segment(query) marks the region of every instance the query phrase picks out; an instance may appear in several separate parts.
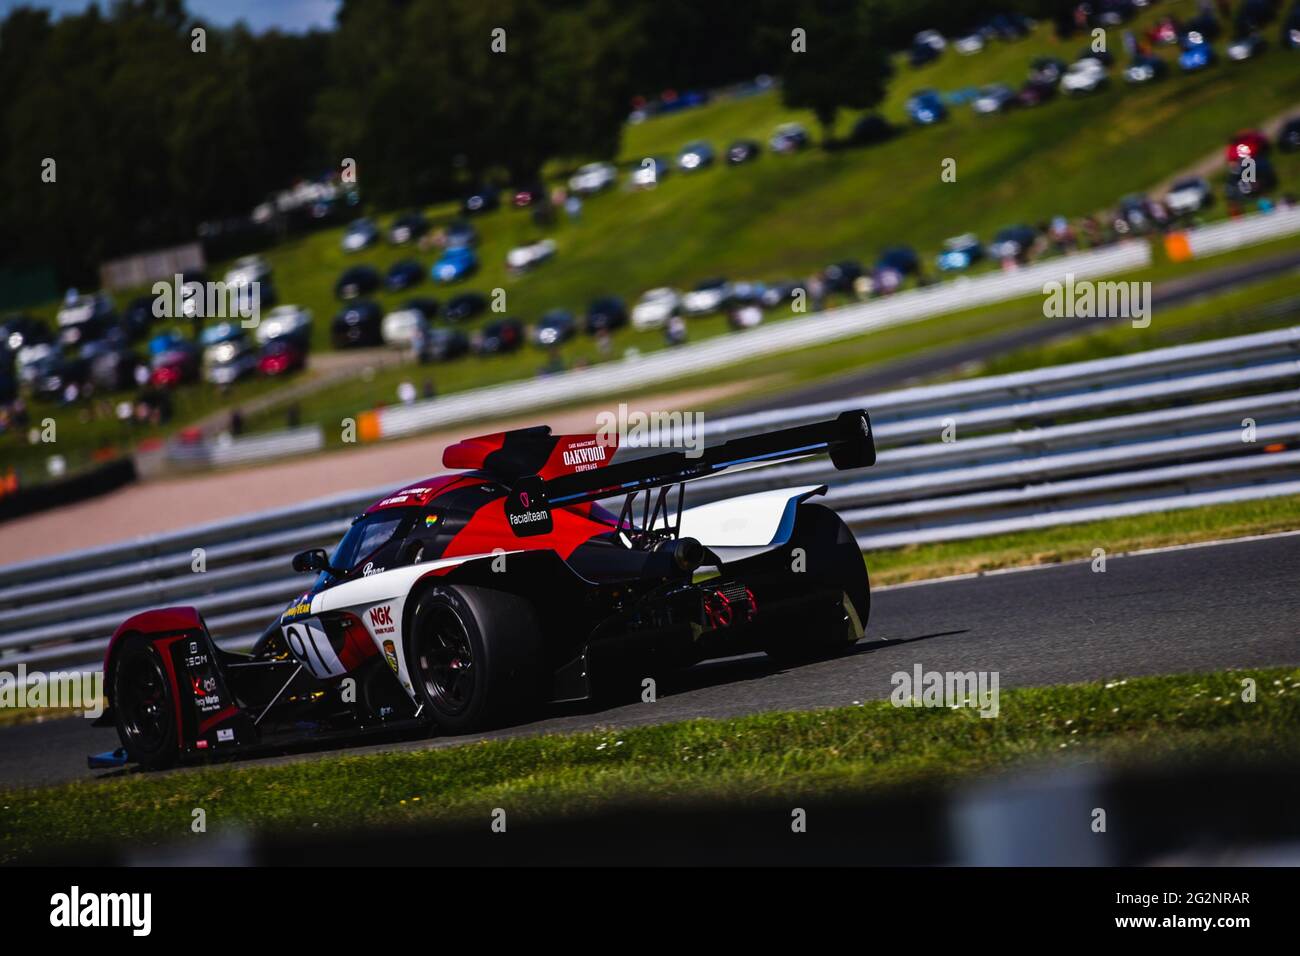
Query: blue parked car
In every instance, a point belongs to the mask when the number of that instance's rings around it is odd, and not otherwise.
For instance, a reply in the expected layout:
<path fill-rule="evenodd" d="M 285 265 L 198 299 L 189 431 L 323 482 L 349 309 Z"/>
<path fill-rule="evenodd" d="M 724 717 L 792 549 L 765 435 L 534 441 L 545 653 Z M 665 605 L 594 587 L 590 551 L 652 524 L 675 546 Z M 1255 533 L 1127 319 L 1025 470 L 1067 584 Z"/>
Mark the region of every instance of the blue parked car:
<path fill-rule="evenodd" d="M 466 278 L 476 270 L 478 266 L 477 256 L 471 248 L 464 246 L 447 249 L 443 254 L 434 264 L 431 270 L 432 277 L 438 282 L 449 283 Z"/>
<path fill-rule="evenodd" d="M 167 330 L 151 338 L 148 343 L 148 350 L 151 357 L 176 350 L 186 344 L 187 340 L 178 331 L 172 330 Z"/>
<path fill-rule="evenodd" d="M 937 266 L 942 271 L 963 271 L 984 257 L 984 250 L 977 236 L 971 232 L 944 241 L 944 249 L 937 257 Z"/>
<path fill-rule="evenodd" d="M 913 122 L 919 125 L 931 125 L 947 118 L 947 110 L 939 94 L 932 90 L 922 90 L 913 94 L 906 102 L 906 112 Z"/>
<path fill-rule="evenodd" d="M 1204 69 L 1214 64 L 1216 59 L 1213 49 L 1208 43 L 1195 43 L 1187 46 L 1179 56 L 1178 63 L 1181 70 L 1189 73 Z"/>

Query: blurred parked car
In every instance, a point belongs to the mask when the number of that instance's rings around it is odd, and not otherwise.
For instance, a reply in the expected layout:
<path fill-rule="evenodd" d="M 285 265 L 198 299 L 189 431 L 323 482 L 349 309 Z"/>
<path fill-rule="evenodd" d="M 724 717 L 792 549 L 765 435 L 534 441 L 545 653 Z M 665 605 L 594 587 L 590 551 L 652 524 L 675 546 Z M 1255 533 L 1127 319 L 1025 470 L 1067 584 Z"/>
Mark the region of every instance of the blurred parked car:
<path fill-rule="evenodd" d="M 964 56 L 972 55 L 980 52 L 984 49 L 985 43 L 984 37 L 977 31 L 958 36 L 953 42 L 953 47 L 956 52 Z"/>
<path fill-rule="evenodd" d="M 1040 82 L 1027 81 L 1016 94 L 1015 101 L 1017 107 L 1034 107 L 1039 106 L 1054 98 L 1058 89 L 1057 84 Z"/>
<path fill-rule="evenodd" d="M 636 188 L 653 188 L 669 173 L 670 168 L 666 160 L 660 157 L 646 157 L 641 160 L 632 171 L 629 177 L 630 184 Z"/>
<path fill-rule="evenodd" d="M 82 349 L 80 357 L 89 363 L 89 379 L 96 388 L 111 392 L 126 390 L 134 387 L 136 383 L 135 374 L 140 362 L 138 357 L 131 349 L 118 345 L 111 345 L 102 341 L 97 343 L 91 343 Z"/>
<path fill-rule="evenodd" d="M 358 300 L 343 308 L 334 318 L 331 325 L 331 337 L 335 348 L 341 348 L 378 345 L 382 344 L 381 325 L 383 312 L 379 305 L 371 300 Z"/>
<path fill-rule="evenodd" d="M 1186 46 L 1180 54 L 1178 60 L 1179 67 L 1184 73 L 1196 72 L 1214 65 L 1217 59 L 1212 47 L 1207 43 L 1194 43 Z"/>
<path fill-rule="evenodd" d="M 677 314 L 681 307 L 681 295 L 676 289 L 664 287 L 647 290 L 633 308 L 631 315 L 632 326 L 640 331 L 664 326 L 668 319 Z"/>
<path fill-rule="evenodd" d="M 202 354 L 202 358 L 205 363 L 216 360 L 216 349 L 229 343 L 245 339 L 244 329 L 239 325 L 229 321 L 221 321 L 204 328 L 199 335 L 198 344 Z M 220 354 L 224 357 L 228 357 L 232 353 L 228 349 Z"/>
<path fill-rule="evenodd" d="M 788 122 L 778 126 L 769 139 L 769 147 L 773 152 L 782 154 L 795 152 L 806 148 L 810 143 L 810 138 L 806 130 L 800 123 Z"/>
<path fill-rule="evenodd" d="M 306 348 L 298 341 L 288 336 L 271 340 L 262 345 L 259 355 L 257 365 L 258 372 L 264 376 L 273 377 L 287 374 L 303 369 L 306 361 Z"/>
<path fill-rule="evenodd" d="M 534 205 L 544 200 L 547 194 L 546 187 L 541 182 L 537 181 L 516 186 L 513 190 L 511 200 L 513 206 L 517 208 L 526 208 Z"/>
<path fill-rule="evenodd" d="M 1282 21 L 1280 29 L 1281 44 L 1283 48 L 1293 50 L 1300 49 L 1300 3 L 1295 3 Z"/>
<path fill-rule="evenodd" d="M 977 115 L 987 115 L 1004 111 L 1015 103 L 1015 92 L 1005 84 L 992 84 L 982 88 L 971 104 L 973 112 Z"/>
<path fill-rule="evenodd" d="M 1066 69 L 1066 64 L 1060 58 L 1043 56 L 1035 58 L 1031 62 L 1028 73 L 1028 81 L 1032 83 L 1038 83 L 1055 85 L 1060 81 Z"/>
<path fill-rule="evenodd" d="M 617 171 L 614 165 L 608 162 L 593 162 L 582 166 L 571 176 L 568 182 L 570 191 L 579 195 L 590 195 L 598 193 L 615 185 L 617 181 Z"/>
<path fill-rule="evenodd" d="M 1179 38 L 1181 43 L 1185 46 L 1211 43 L 1220 36 L 1222 27 L 1219 21 L 1212 12 L 1206 10 L 1187 21 Z"/>
<path fill-rule="evenodd" d="M 388 239 L 391 244 L 398 245 L 405 244 L 418 239 L 427 233 L 430 227 L 429 221 L 421 214 L 414 212 L 396 218 L 389 230 Z"/>
<path fill-rule="evenodd" d="M 721 310 L 728 300 L 730 293 L 730 284 L 726 279 L 720 277 L 703 280 L 683 296 L 681 302 L 681 310 L 685 315 L 695 316 L 708 314 Z"/>
<path fill-rule="evenodd" d="M 465 198 L 462 203 L 462 209 L 467 214 L 473 214 L 496 209 L 499 205 L 499 190 L 494 187 L 482 187 Z"/>
<path fill-rule="evenodd" d="M 258 324 L 255 331 L 256 340 L 263 345 L 278 339 L 292 339 L 304 345 L 309 340 L 312 321 L 311 311 L 295 305 L 287 304 L 274 307 Z"/>
<path fill-rule="evenodd" d="M 1278 147 L 1285 152 L 1291 152 L 1300 150 L 1300 115 L 1284 123 L 1278 134 Z"/>
<path fill-rule="evenodd" d="M 432 327 L 416 349 L 420 362 L 439 362 L 452 360 L 468 353 L 470 346 L 469 338 L 461 330 L 442 327 Z"/>
<path fill-rule="evenodd" d="M 5 316 L 4 322 L 0 322 L 0 356 L 7 352 L 11 357 L 26 346 L 53 342 L 54 336 L 47 324 L 29 316 L 18 314 Z"/>
<path fill-rule="evenodd" d="M 367 265 L 352 266 L 343 272 L 336 281 L 334 290 L 336 298 L 346 300 L 376 291 L 381 286 L 381 277 L 377 270 Z"/>
<path fill-rule="evenodd" d="M 1117 208 L 1112 225 L 1117 235 L 1145 235 L 1158 223 L 1164 212 L 1143 194 L 1132 194 L 1122 198 Z"/>
<path fill-rule="evenodd" d="M 150 294 L 133 298 L 121 315 L 120 325 L 128 340 L 137 341 L 143 338 L 147 334 L 155 319 L 153 311 L 155 301 L 155 297 Z"/>
<path fill-rule="evenodd" d="M 354 252 L 362 250 L 376 243 L 379 238 L 379 230 L 374 221 L 368 218 L 361 218 L 349 224 L 344 233 L 341 242 L 342 249 L 346 252 Z"/>
<path fill-rule="evenodd" d="M 864 273 L 863 265 L 855 260 L 843 260 L 826 267 L 823 271 L 823 278 L 828 292 L 837 293 L 847 293 L 852 291 L 854 282 Z"/>
<path fill-rule="evenodd" d="M 206 380 L 218 386 L 227 386 L 251 374 L 256 370 L 259 358 L 257 350 L 243 336 L 230 340 L 205 352 L 204 361 L 204 372 Z"/>
<path fill-rule="evenodd" d="M 725 160 L 728 165 L 740 165 L 756 159 L 762 153 L 760 144 L 752 140 L 739 140 L 732 143 L 728 148 L 725 155 Z"/>
<path fill-rule="evenodd" d="M 903 275 L 914 275 L 920 272 L 920 263 L 918 255 L 912 248 L 905 246 L 895 246 L 885 249 L 878 258 L 876 265 L 876 269 L 885 268 L 893 269 Z"/>
<path fill-rule="evenodd" d="M 535 345 L 545 348 L 562 344 L 577 335 L 577 321 L 572 312 L 564 309 L 552 309 L 542 315 L 533 329 L 533 340 Z"/>
<path fill-rule="evenodd" d="M 1236 133 L 1228 141 L 1225 148 L 1225 161 L 1231 164 L 1248 157 L 1260 158 L 1269 152 L 1270 144 L 1266 135 L 1258 130 L 1244 130 Z"/>
<path fill-rule="evenodd" d="M 996 260 L 1025 259 L 1038 234 L 1031 227 L 1023 225 L 1014 225 L 1000 230 L 988 246 L 988 254 Z"/>
<path fill-rule="evenodd" d="M 975 233 L 966 233 L 946 240 L 943 244 L 943 251 L 939 253 L 936 259 L 937 267 L 942 271 L 963 271 L 984 257 L 984 249 Z"/>
<path fill-rule="evenodd" d="M 932 29 L 921 31 L 914 35 L 908 53 L 910 65 L 914 68 L 918 68 L 938 58 L 946 47 L 948 43 L 940 32 Z"/>
<path fill-rule="evenodd" d="M 1257 34 L 1251 34 L 1238 38 L 1226 47 L 1226 55 L 1229 61 L 1236 62 L 1242 62 L 1255 58 L 1267 48 L 1267 42 Z"/>
<path fill-rule="evenodd" d="M 386 288 L 391 291 L 399 291 L 407 289 L 421 282 L 424 274 L 422 265 L 415 260 L 408 259 L 395 262 L 388 270 L 385 276 L 384 283 Z"/>
<path fill-rule="evenodd" d="M 449 283 L 465 279 L 478 270 L 478 260 L 476 254 L 471 248 L 462 246 L 448 249 L 444 252 L 431 268 L 431 275 L 437 281 L 443 283 Z"/>
<path fill-rule="evenodd" d="M 195 381 L 198 377 L 199 363 L 199 354 L 197 349 L 189 342 L 180 342 L 170 349 L 155 354 L 151 360 L 150 384 L 158 388 L 172 388 Z"/>
<path fill-rule="evenodd" d="M 1225 179 L 1225 198 L 1230 201 L 1246 201 L 1271 190 L 1277 185 L 1277 175 L 1268 157 L 1261 156 L 1255 159 L 1253 171 L 1247 165 L 1247 160 L 1234 164 L 1228 169 Z"/>
<path fill-rule="evenodd" d="M 15 351 L 14 362 L 15 370 L 19 383 L 29 387 L 33 385 L 44 362 L 48 359 L 60 355 L 60 350 L 56 344 L 47 342 L 40 342 L 22 346 Z"/>
<path fill-rule="evenodd" d="M 1123 74 L 1126 82 L 1131 85 L 1138 85 L 1156 81 L 1166 76 L 1168 72 L 1168 67 L 1165 61 L 1157 57 L 1151 56 L 1136 56 L 1125 69 Z"/>
<path fill-rule="evenodd" d="M 462 322 L 474 317 L 486 310 L 488 306 L 487 299 L 481 294 L 473 292 L 468 292 L 453 297 L 447 301 L 443 314 L 446 320 L 453 322 Z"/>
<path fill-rule="evenodd" d="M 89 339 L 101 337 L 108 326 L 116 321 L 115 307 L 111 298 L 107 293 L 100 292 L 93 295 L 82 295 L 63 305 L 57 312 L 58 340 L 64 347 L 74 347 Z"/>
<path fill-rule="evenodd" d="M 479 240 L 479 235 L 474 226 L 466 221 L 458 220 L 448 225 L 443 232 L 443 244 L 446 249 L 476 246 Z"/>
<path fill-rule="evenodd" d="M 412 348 L 417 340 L 428 331 L 429 321 L 421 310 L 410 308 L 401 308 L 385 314 L 381 323 L 381 334 L 384 344 L 396 348 Z"/>
<path fill-rule="evenodd" d="M 677 167 L 685 172 L 695 171 L 712 165 L 716 156 L 711 145 L 702 141 L 697 141 L 688 144 L 679 151 L 676 162 Z"/>
<path fill-rule="evenodd" d="M 506 266 L 508 271 L 516 274 L 525 272 L 550 259 L 555 255 L 557 246 L 553 239 L 548 238 L 513 248 L 506 254 Z"/>
<path fill-rule="evenodd" d="M 777 282 L 766 284 L 760 296 L 759 302 L 766 309 L 774 308 L 793 299 L 796 293 L 802 290 L 802 285 L 798 282 L 791 280 L 782 280 Z"/>
<path fill-rule="evenodd" d="M 1061 79 L 1060 87 L 1063 92 L 1072 95 L 1078 95 L 1096 92 L 1106 85 L 1108 81 L 1106 66 L 1098 56 L 1089 56 L 1070 65 Z"/>
<path fill-rule="evenodd" d="M 1213 195 L 1209 183 L 1202 177 L 1188 177 L 1175 181 L 1164 199 L 1165 204 L 1172 216 L 1183 216 L 1205 209 L 1213 203 Z"/>
<path fill-rule="evenodd" d="M 90 381 L 89 363 L 82 359 L 68 356 L 61 353 L 54 353 L 41 360 L 34 369 L 35 374 L 30 387 L 39 398 L 52 401 L 72 402 L 80 398 Z"/>
<path fill-rule="evenodd" d="M 1178 20 L 1172 17 L 1167 16 L 1159 19 L 1146 33 L 1147 38 L 1153 45 L 1175 45 L 1178 41 L 1182 30 Z"/>
<path fill-rule="evenodd" d="M 272 274 L 272 269 L 269 263 L 259 255 L 249 255 L 238 258 L 225 275 L 224 280 L 228 286 L 233 285 L 238 286 L 256 282 L 261 283 L 269 280 Z"/>
<path fill-rule="evenodd" d="M 505 354 L 516 351 L 524 341 L 524 328 L 518 320 L 506 318 L 489 322 L 480 330 L 475 340 L 475 349 L 479 355 Z"/>
<path fill-rule="evenodd" d="M 585 319 L 585 333 L 593 335 L 600 331 L 612 332 L 628 324 L 628 315 L 623 299 L 611 296 L 605 296 L 594 299 L 589 303 Z"/>
<path fill-rule="evenodd" d="M 913 94 L 906 101 L 905 108 L 908 116 L 916 125 L 931 125 L 944 120 L 947 116 L 947 110 L 938 93 L 932 90 L 921 90 Z"/>

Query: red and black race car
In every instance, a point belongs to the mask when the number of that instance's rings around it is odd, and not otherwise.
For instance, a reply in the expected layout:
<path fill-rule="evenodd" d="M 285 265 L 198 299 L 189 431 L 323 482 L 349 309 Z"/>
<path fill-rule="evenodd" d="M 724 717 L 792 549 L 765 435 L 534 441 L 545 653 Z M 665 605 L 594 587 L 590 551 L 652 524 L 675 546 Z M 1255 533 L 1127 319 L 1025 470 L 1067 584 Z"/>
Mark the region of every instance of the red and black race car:
<path fill-rule="evenodd" d="M 136 614 L 116 629 L 103 666 L 109 704 L 101 723 L 116 726 L 122 747 L 92 760 L 93 767 L 132 761 L 154 769 L 191 757 L 303 736 L 419 724 L 452 734 L 509 722 L 546 701 L 576 701 L 701 660 L 760 650 L 790 663 L 843 653 L 863 636 L 870 605 L 867 571 L 855 539 L 837 513 L 813 501 L 824 485 L 759 492 L 684 509 L 687 484 L 724 471 L 827 453 L 840 470 L 874 463 L 874 442 L 867 412 L 855 409 L 831 420 L 731 440 L 696 452 L 625 447 L 603 436 L 555 436 L 545 425 L 466 440 L 445 449 L 443 466 L 461 470 L 394 491 L 356 518 L 331 555 L 315 549 L 294 556 L 294 570 L 316 573 L 315 582 L 270 625 L 247 655 L 218 648 L 195 607 L 177 607 Z M 623 497 L 619 513 L 599 504 Z"/>

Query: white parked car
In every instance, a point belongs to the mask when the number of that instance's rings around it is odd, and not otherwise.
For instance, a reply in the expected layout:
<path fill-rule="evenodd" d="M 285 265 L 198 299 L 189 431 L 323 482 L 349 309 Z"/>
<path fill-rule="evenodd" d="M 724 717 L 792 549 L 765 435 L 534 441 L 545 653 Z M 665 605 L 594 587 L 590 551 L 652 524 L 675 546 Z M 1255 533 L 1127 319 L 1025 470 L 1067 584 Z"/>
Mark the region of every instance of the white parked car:
<path fill-rule="evenodd" d="M 556 243 L 551 239 L 545 239 L 540 241 L 511 249 L 506 255 L 506 267 L 513 272 L 520 272 L 525 271 L 553 257 L 556 251 Z"/>
<path fill-rule="evenodd" d="M 1088 57 L 1075 62 L 1068 67 L 1060 82 L 1060 87 L 1063 92 L 1074 95 L 1093 92 L 1101 88 L 1107 81 L 1107 72 L 1104 63 L 1099 59 Z"/>
<path fill-rule="evenodd" d="M 237 259 L 231 269 L 227 271 L 224 280 L 227 286 L 238 286 L 268 280 L 272 272 L 270 264 L 259 255 L 251 255 Z"/>
<path fill-rule="evenodd" d="M 258 324 L 255 333 L 258 343 L 263 345 L 272 340 L 288 336 L 294 336 L 305 339 L 309 335 L 312 322 L 312 311 L 295 305 L 288 304 L 277 306 L 269 311 Z"/>
<path fill-rule="evenodd" d="M 631 324 L 635 329 L 644 330 L 663 327 L 672 316 L 678 313 L 681 306 L 681 295 L 676 289 L 661 287 L 646 291 L 631 311 Z"/>
<path fill-rule="evenodd" d="M 381 335 L 386 345 L 398 348 L 413 348 L 416 342 L 425 339 L 428 333 L 428 323 L 423 314 L 415 309 L 399 309 L 384 316 L 381 326 Z"/>
<path fill-rule="evenodd" d="M 1164 202 L 1170 213 L 1175 216 L 1179 216 L 1196 212 L 1210 205 L 1213 199 L 1212 191 L 1207 181 L 1201 177 L 1190 177 L 1175 182 L 1165 197 Z"/>
<path fill-rule="evenodd" d="M 964 36 L 956 38 L 953 42 L 953 47 L 959 54 L 966 55 L 971 55 L 982 51 L 986 45 L 983 37 L 978 31 Z"/>
<path fill-rule="evenodd" d="M 582 195 L 588 195 L 600 192 L 615 185 L 617 178 L 617 170 L 613 164 L 606 162 L 597 162 L 587 164 L 579 168 L 569 180 L 569 191 Z"/>
<path fill-rule="evenodd" d="M 718 311 L 726 304 L 732 293 L 732 285 L 722 278 L 703 280 L 693 289 L 685 294 L 682 299 L 682 310 L 688 315 L 703 315 Z"/>

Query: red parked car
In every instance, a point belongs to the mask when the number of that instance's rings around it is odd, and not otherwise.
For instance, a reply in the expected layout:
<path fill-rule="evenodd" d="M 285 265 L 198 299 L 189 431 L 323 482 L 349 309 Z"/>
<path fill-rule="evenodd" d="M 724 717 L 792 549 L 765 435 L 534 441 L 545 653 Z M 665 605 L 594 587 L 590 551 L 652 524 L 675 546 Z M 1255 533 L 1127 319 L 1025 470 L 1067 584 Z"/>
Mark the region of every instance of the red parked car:
<path fill-rule="evenodd" d="M 1270 144 L 1266 136 L 1258 130 L 1247 130 L 1236 133 L 1229 141 L 1225 150 L 1225 161 L 1230 164 L 1236 163 L 1247 157 L 1258 158 L 1268 153 Z"/>
<path fill-rule="evenodd" d="M 306 353 L 304 348 L 296 342 L 283 338 L 270 341 L 262 348 L 257 367 L 260 374 L 267 376 L 285 375 L 302 369 L 305 365 Z"/>

